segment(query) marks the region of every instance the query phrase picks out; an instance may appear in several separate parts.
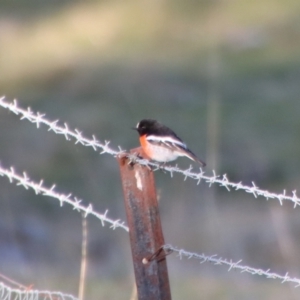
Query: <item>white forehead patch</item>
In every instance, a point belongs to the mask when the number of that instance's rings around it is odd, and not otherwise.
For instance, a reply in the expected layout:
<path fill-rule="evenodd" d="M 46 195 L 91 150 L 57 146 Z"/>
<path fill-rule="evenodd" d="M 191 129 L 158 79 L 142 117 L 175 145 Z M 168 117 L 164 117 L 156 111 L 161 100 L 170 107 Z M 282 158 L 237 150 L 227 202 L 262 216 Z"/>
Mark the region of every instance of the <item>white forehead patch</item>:
<path fill-rule="evenodd" d="M 139 127 L 139 123 L 141 122 L 138 122 L 136 126 L 137 129 Z"/>

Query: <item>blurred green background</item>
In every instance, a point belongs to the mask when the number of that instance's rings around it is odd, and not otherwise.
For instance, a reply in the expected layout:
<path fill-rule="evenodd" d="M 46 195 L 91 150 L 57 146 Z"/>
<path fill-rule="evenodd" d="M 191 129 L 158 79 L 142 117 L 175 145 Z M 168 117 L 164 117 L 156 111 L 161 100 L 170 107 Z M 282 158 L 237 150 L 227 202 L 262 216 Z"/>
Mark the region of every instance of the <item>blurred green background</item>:
<path fill-rule="evenodd" d="M 174 129 L 200 158 L 207 162 L 206 173 L 226 174 L 230 180 L 250 184 L 253 180 L 259 187 L 277 192 L 297 190 L 299 184 L 300 118 L 300 2 L 287 0 L 236 1 L 174 0 L 85 1 L 1 0 L 0 6 L 0 92 L 10 100 L 17 98 L 21 106 L 45 113 L 50 120 L 59 119 L 88 136 L 95 134 L 99 140 L 110 140 L 113 148 L 133 149 L 138 143 L 137 134 L 130 129 L 141 119 L 147 117 L 157 119 Z M 299 277 L 300 227 L 299 209 L 287 203 L 282 206 L 274 200 L 257 199 L 241 191 L 228 193 L 225 189 L 203 183 L 198 186 L 191 180 L 183 181 L 183 177 L 156 172 L 157 187 L 160 200 L 161 215 L 166 242 L 191 251 L 222 256 L 255 267 Z M 34 288 L 56 290 L 77 294 L 81 248 L 81 216 L 65 206 L 61 209 L 56 201 L 38 196 L 1 178 L 0 241 L 0 272 L 25 285 L 34 284 Z M 69 142 L 43 128 L 39 129 L 0 108 L 0 159 L 4 167 L 14 166 L 20 172 L 24 170 L 35 180 L 44 179 L 48 186 L 56 183 L 58 192 L 72 193 L 102 212 L 108 208 L 112 218 L 125 220 L 125 216 L 119 172 L 115 159 L 107 154 L 101 156 L 90 149 Z M 300 291 L 291 285 L 235 272 L 219 267 L 180 260 L 173 255 L 167 258 L 173 299 L 298 299 Z M 113 231 L 90 216 L 88 220 L 89 254 L 86 299 L 129 299 L 132 291 L 133 273 L 127 233 L 119 229 Z M 179 167 L 186 168 L 191 162 L 184 159 L 178 161 Z"/>

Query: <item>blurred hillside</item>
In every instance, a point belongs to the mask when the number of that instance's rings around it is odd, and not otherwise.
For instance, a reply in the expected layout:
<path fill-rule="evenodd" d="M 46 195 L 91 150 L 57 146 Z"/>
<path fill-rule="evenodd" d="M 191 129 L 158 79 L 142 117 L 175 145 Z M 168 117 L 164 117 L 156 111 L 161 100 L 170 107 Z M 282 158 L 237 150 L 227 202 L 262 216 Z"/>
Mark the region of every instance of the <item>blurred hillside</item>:
<path fill-rule="evenodd" d="M 299 159 L 300 101 L 300 2 L 287 0 L 240 1 L 168 0 L 140 1 L 87 1 L 1 0 L 0 6 L 0 92 L 10 100 L 16 98 L 23 107 L 46 113 L 48 119 L 61 121 L 101 140 L 110 140 L 113 147 L 132 148 L 138 144 L 137 134 L 129 129 L 144 117 L 157 119 L 174 129 L 207 164 L 206 171 L 210 174 L 214 168 L 218 174 L 226 173 L 232 181 L 255 182 L 259 187 L 276 191 L 298 189 L 300 163 Z M 217 187 L 209 188 L 204 182 L 199 186 L 178 176 L 173 179 L 158 171 L 156 177 L 160 198 L 162 223 L 166 241 L 189 250 L 222 256 L 254 266 L 300 277 L 297 254 L 300 250 L 297 237 L 300 229 L 298 210 L 287 204 L 283 206 L 239 192 L 233 193 Z M 0 248 L 0 272 L 26 284 L 34 283 L 34 287 L 60 290 L 76 294 L 79 272 L 81 237 L 81 218 L 67 207 L 59 208 L 57 204 L 9 184 L 1 177 Z M 38 130 L 0 108 L 0 161 L 6 167 L 13 165 L 20 171 L 26 170 L 32 179 L 55 183 L 61 192 L 71 192 L 100 211 L 109 209 L 111 217 L 125 219 L 121 187 L 117 163 L 111 156 L 101 156 L 42 129 Z M 173 299 L 199 299 L 199 295 L 206 295 L 204 299 L 296 299 L 298 291 L 291 287 L 221 270 L 210 266 L 187 264 L 170 257 L 169 266 Z M 86 294 L 91 299 L 129 299 L 133 276 L 127 234 L 117 230 L 113 232 L 91 218 L 89 222 L 89 280 Z M 191 163 L 182 159 L 177 163 L 184 168 Z"/>

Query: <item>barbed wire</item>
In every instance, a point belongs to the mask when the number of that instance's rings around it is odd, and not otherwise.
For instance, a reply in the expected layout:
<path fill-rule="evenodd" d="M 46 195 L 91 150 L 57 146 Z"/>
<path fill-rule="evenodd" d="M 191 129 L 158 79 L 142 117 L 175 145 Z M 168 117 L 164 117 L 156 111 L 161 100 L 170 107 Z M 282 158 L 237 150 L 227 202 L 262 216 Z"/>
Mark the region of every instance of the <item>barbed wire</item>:
<path fill-rule="evenodd" d="M 28 289 L 30 290 L 22 290 L 14 288 L 12 288 L 6 285 L 2 282 L 0 282 L 0 299 L 7 300 L 13 299 L 24 300 L 77 300 L 79 299 L 71 295 L 60 292 L 46 291 L 34 290 Z"/>
<path fill-rule="evenodd" d="M 270 271 L 270 269 L 265 270 L 261 269 L 257 269 L 249 266 L 245 266 L 241 265 L 242 260 L 235 262 L 231 260 L 224 259 L 221 257 L 217 257 L 217 255 L 213 255 L 209 256 L 208 255 L 191 252 L 187 251 L 183 249 L 180 249 L 171 245 L 164 245 L 163 247 L 167 254 L 175 252 L 180 259 L 184 258 L 200 260 L 200 264 L 201 263 L 209 262 L 215 265 L 224 265 L 228 267 L 228 271 L 234 270 L 238 270 L 242 273 L 248 273 L 254 275 L 264 276 L 268 279 L 274 279 L 281 280 L 281 283 L 289 282 L 295 284 L 295 288 L 300 286 L 300 279 L 295 277 L 290 277 L 287 272 L 284 276 Z"/>
<path fill-rule="evenodd" d="M 252 195 L 256 198 L 261 196 L 267 199 L 277 199 L 282 206 L 284 201 L 289 201 L 294 203 L 294 208 L 300 205 L 300 198 L 298 198 L 296 190 L 292 191 L 292 195 L 287 195 L 286 190 L 278 194 L 260 189 L 252 181 L 252 186 L 245 185 L 241 182 L 237 183 L 229 181 L 226 174 L 222 175 L 216 175 L 214 170 L 212 176 L 205 175 L 202 169 L 198 172 L 194 172 L 191 165 L 187 170 L 180 169 L 178 166 L 162 166 L 156 163 L 138 157 L 132 154 L 127 154 L 132 161 L 153 167 L 154 171 L 162 168 L 172 176 L 176 173 L 183 175 L 185 180 L 189 178 L 196 180 L 198 185 L 202 180 L 210 185 L 217 184 L 222 187 L 225 187 L 228 191 L 232 190 L 241 190 Z M 21 120 L 26 119 L 35 124 L 39 128 L 41 124 L 47 125 L 49 131 L 63 135 L 67 141 L 74 139 L 76 144 L 81 144 L 84 146 L 91 147 L 96 151 L 100 150 L 100 154 L 107 153 L 115 157 L 125 152 L 120 146 L 116 151 L 109 146 L 110 141 L 99 142 L 93 134 L 92 139 L 83 136 L 82 132 L 77 129 L 71 130 L 65 122 L 63 126 L 58 124 L 59 120 L 50 121 L 45 118 L 45 114 L 31 112 L 30 107 L 25 110 L 19 107 L 16 99 L 11 103 L 4 101 L 4 96 L 0 100 L 0 106 L 1 106 L 20 116 Z M 26 189 L 31 188 L 38 194 L 51 197 L 59 200 L 61 207 L 65 202 L 72 206 L 74 210 L 83 212 L 85 217 L 91 214 L 100 219 L 102 226 L 109 223 L 113 229 L 120 227 L 128 231 L 128 227 L 124 223 L 119 220 L 114 220 L 107 217 L 108 210 L 103 214 L 94 211 L 91 204 L 84 206 L 81 204 L 81 200 L 71 195 L 60 194 L 55 191 L 55 185 L 49 188 L 43 186 L 43 179 L 38 183 L 31 181 L 25 172 L 21 175 L 17 174 L 12 167 L 9 169 L 4 169 L 0 164 L 0 176 L 6 176 L 10 182 L 16 181 L 16 184 L 22 186 Z M 213 255 L 209 256 L 204 254 L 194 253 L 170 245 L 163 246 L 167 253 L 171 252 L 175 252 L 179 258 L 198 259 L 200 263 L 209 262 L 215 265 L 223 265 L 228 267 L 228 271 L 232 270 L 236 270 L 254 275 L 264 276 L 269 279 L 276 279 L 281 281 L 282 283 L 287 282 L 294 283 L 296 287 L 300 286 L 300 278 L 290 277 L 287 272 L 284 276 L 267 270 L 259 269 L 248 266 L 241 265 L 242 259 L 236 262 Z M 5 298 L 9 299 L 15 295 L 15 299 L 77 299 L 72 296 L 63 294 L 59 292 L 41 291 L 24 291 L 10 288 L 0 283 L 0 295 L 6 295 Z"/>
<path fill-rule="evenodd" d="M 227 189 L 228 191 L 232 190 L 241 190 L 252 195 L 256 198 L 261 196 L 267 199 L 274 199 L 279 201 L 282 206 L 284 201 L 288 201 L 293 203 L 295 208 L 300 205 L 300 199 L 297 195 L 297 191 L 293 190 L 289 196 L 284 189 L 280 194 L 261 189 L 254 184 L 253 180 L 251 186 L 247 186 L 241 182 L 236 183 L 228 180 L 227 174 L 221 175 L 216 175 L 214 170 L 212 176 L 205 175 L 205 172 L 200 168 L 199 172 L 192 171 L 192 166 L 185 170 L 181 169 L 177 166 L 163 166 L 145 159 L 141 159 L 132 154 L 128 154 L 130 159 L 144 165 L 152 166 L 154 170 L 163 169 L 171 174 L 172 178 L 174 173 L 178 173 L 184 176 L 184 180 L 190 178 L 197 181 L 198 185 L 202 180 L 210 185 L 216 184 Z M 45 114 L 37 113 L 32 112 L 30 107 L 26 110 L 19 107 L 17 101 L 13 99 L 13 102 L 5 102 L 3 96 L 0 100 L 0 106 L 9 110 L 17 115 L 21 115 L 21 120 L 26 119 L 35 124 L 39 128 L 41 123 L 48 127 L 48 131 L 52 131 L 65 136 L 66 140 L 74 139 L 76 144 L 80 143 L 81 144 L 88 147 L 92 147 L 96 151 L 101 150 L 100 154 L 106 153 L 115 156 L 125 152 L 119 145 L 119 150 L 115 150 L 109 147 L 110 141 L 104 141 L 104 143 L 99 142 L 94 135 L 90 139 L 83 136 L 82 132 L 77 129 L 71 130 L 65 122 L 63 126 L 58 125 L 59 120 L 50 121 L 45 118 Z"/>
<path fill-rule="evenodd" d="M 102 214 L 97 212 L 93 210 L 92 204 L 85 206 L 81 204 L 82 200 L 76 197 L 72 197 L 72 194 L 60 194 L 55 191 L 55 185 L 49 188 L 44 186 L 43 179 L 38 183 L 31 180 L 25 172 L 23 172 L 23 175 L 18 175 L 12 166 L 10 169 L 4 169 L 0 164 L 0 176 L 4 176 L 8 178 L 11 184 L 15 181 L 17 186 L 23 186 L 26 190 L 29 188 L 33 189 L 36 195 L 41 194 L 41 195 L 51 197 L 56 199 L 60 202 L 60 206 L 63 206 L 64 202 L 72 206 L 74 210 L 78 211 L 83 212 L 85 217 L 89 215 L 93 215 L 101 221 L 102 226 L 105 226 L 105 223 L 109 223 L 111 228 L 115 229 L 119 227 L 127 231 L 129 231 L 128 227 L 124 223 L 119 220 L 113 220 L 107 216 L 109 210 L 107 210 Z"/>

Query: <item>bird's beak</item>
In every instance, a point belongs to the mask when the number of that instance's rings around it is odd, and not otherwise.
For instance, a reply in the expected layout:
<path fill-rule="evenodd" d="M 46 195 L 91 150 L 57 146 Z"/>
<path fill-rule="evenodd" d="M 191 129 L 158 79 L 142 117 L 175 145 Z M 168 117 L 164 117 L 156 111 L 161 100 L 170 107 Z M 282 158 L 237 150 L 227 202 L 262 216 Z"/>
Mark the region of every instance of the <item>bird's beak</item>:
<path fill-rule="evenodd" d="M 137 128 L 133 127 L 135 128 L 130 128 L 133 130 L 137 130 Z"/>

